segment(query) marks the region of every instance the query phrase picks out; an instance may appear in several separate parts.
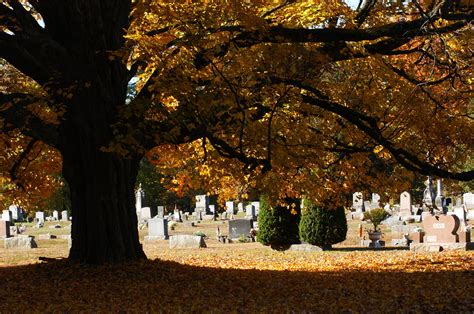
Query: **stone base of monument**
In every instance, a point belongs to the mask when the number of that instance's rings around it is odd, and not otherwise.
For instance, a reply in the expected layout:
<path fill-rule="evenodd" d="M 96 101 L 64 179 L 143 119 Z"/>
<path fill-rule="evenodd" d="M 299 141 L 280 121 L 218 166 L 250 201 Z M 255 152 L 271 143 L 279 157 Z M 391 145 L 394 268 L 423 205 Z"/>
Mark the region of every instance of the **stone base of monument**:
<path fill-rule="evenodd" d="M 463 251 L 474 250 L 474 242 L 469 242 L 465 243 L 410 243 L 410 250 L 416 252 L 429 252 L 452 251 Z"/>
<path fill-rule="evenodd" d="M 4 245 L 5 249 L 13 249 L 17 248 L 22 249 L 26 249 L 37 248 L 37 244 L 35 241 L 33 236 L 16 236 L 18 237 L 5 238 L 4 241 Z"/>
<path fill-rule="evenodd" d="M 181 248 L 205 248 L 207 247 L 203 237 L 202 236 L 186 235 L 176 235 L 170 237 L 169 245 L 170 249 Z"/>
<path fill-rule="evenodd" d="M 380 248 L 385 247 L 385 241 L 381 240 L 379 240 L 374 243 L 370 240 L 364 240 L 366 239 L 362 240 L 361 239 L 360 246 L 364 247 L 373 248 Z"/>
<path fill-rule="evenodd" d="M 290 246 L 289 251 L 308 252 L 316 251 L 320 251 L 324 250 L 320 247 L 315 245 L 307 244 L 294 244 Z"/>
<path fill-rule="evenodd" d="M 168 238 L 168 236 L 145 236 L 144 239 L 145 242 L 150 242 L 160 240 L 167 240 Z"/>
<path fill-rule="evenodd" d="M 372 242 L 370 242 L 368 247 L 371 248 L 376 248 L 374 249 L 385 247 L 385 241 L 381 240 L 378 240 L 374 242 L 370 241 Z"/>

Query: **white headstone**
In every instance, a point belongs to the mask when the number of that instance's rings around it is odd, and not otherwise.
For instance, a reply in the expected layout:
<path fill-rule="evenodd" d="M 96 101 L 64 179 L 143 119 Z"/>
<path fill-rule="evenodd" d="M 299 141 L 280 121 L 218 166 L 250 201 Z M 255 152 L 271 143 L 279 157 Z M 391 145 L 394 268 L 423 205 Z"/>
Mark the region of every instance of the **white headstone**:
<path fill-rule="evenodd" d="M 238 212 L 243 212 L 244 210 L 244 206 L 242 202 L 239 202 L 237 206 L 238 210 Z"/>
<path fill-rule="evenodd" d="M 44 223 L 45 221 L 45 217 L 44 212 L 40 211 L 38 211 L 37 213 L 36 211 L 35 218 L 37 222 L 41 222 Z"/>
<path fill-rule="evenodd" d="M 380 199 L 381 199 L 380 195 L 376 193 L 372 193 L 371 206 L 373 208 L 379 208 L 380 206 Z"/>
<path fill-rule="evenodd" d="M 215 213 L 215 205 L 209 205 L 209 209 L 211 213 Z"/>
<path fill-rule="evenodd" d="M 209 200 L 207 195 L 197 195 L 195 196 L 196 202 L 196 212 L 202 212 L 207 213 L 209 204 Z"/>
<path fill-rule="evenodd" d="M 400 198 L 400 212 L 410 212 L 411 215 L 412 206 L 412 202 L 411 195 L 409 192 L 405 191 L 401 193 Z"/>
<path fill-rule="evenodd" d="M 168 223 L 167 219 L 161 218 L 154 218 L 148 220 L 148 236 L 144 239 L 147 240 L 168 239 Z"/>
<path fill-rule="evenodd" d="M 466 211 L 464 206 L 459 206 L 461 207 L 454 207 L 453 211 L 455 216 L 456 215 L 459 218 L 461 225 L 465 225 L 466 223 Z"/>
<path fill-rule="evenodd" d="M 13 220 L 23 220 L 23 218 L 22 209 L 18 206 L 13 204 L 11 205 L 10 205 L 8 210 L 12 213 L 12 216 Z"/>
<path fill-rule="evenodd" d="M 469 211 L 469 209 L 474 209 L 474 193 L 469 193 L 471 192 L 463 194 L 463 203 L 466 207 Z"/>
<path fill-rule="evenodd" d="M 226 208 L 226 212 L 229 214 L 233 214 L 234 212 L 235 203 L 232 201 L 227 201 L 225 204 Z"/>
<path fill-rule="evenodd" d="M 59 212 L 56 210 L 54 210 L 53 213 L 52 218 L 53 216 L 53 220 L 57 220 L 55 221 L 59 220 Z"/>
<path fill-rule="evenodd" d="M 158 206 L 157 209 L 157 215 L 159 218 L 163 218 L 164 216 L 164 206 Z"/>
<path fill-rule="evenodd" d="M 255 207 L 252 205 L 250 204 L 246 206 L 246 218 L 250 219 L 254 219 L 256 218 Z"/>
<path fill-rule="evenodd" d="M 68 221 L 69 219 L 68 212 L 69 211 L 65 210 L 61 212 L 61 221 Z"/>
<path fill-rule="evenodd" d="M 147 220 L 152 218 L 151 215 L 151 208 L 149 207 L 142 207 L 140 211 L 140 220 Z"/>
<path fill-rule="evenodd" d="M 354 193 L 353 194 L 353 201 L 352 208 L 356 210 L 357 212 L 361 212 L 363 211 L 364 203 L 363 196 L 362 192 L 356 192 Z"/>
<path fill-rule="evenodd" d="M 10 222 L 14 221 L 13 220 L 12 213 L 8 210 L 3 210 L 2 215 L 2 220 Z"/>
<path fill-rule="evenodd" d="M 136 189 L 135 195 L 136 201 L 135 208 L 136 206 L 136 210 L 138 213 L 141 209 L 142 207 L 142 199 L 144 195 L 144 193 L 142 189 L 141 188 L 141 184 L 137 190 Z"/>
<path fill-rule="evenodd" d="M 260 207 L 260 202 L 258 201 L 253 201 L 252 203 L 251 201 L 251 206 L 252 204 L 255 208 L 255 215 L 258 216 Z"/>
<path fill-rule="evenodd" d="M 173 214 L 173 220 L 179 222 L 181 222 L 182 221 L 181 216 L 181 215 L 180 211 L 176 208 L 175 207 Z"/>

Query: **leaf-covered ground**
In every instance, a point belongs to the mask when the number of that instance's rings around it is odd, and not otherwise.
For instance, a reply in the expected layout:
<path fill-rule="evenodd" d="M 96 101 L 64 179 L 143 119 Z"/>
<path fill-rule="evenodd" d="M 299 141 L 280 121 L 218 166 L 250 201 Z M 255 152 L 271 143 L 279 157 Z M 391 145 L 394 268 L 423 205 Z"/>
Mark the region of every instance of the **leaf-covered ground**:
<path fill-rule="evenodd" d="M 70 265 L 63 261 L 12 266 L 2 262 L 0 269 L 0 312 L 27 312 L 31 311 L 48 312 L 116 312 L 125 310 L 135 312 L 324 312 L 464 312 L 469 313 L 474 311 L 474 252 L 447 252 L 424 254 L 415 254 L 409 251 L 357 251 L 340 249 L 334 252 L 319 252 L 305 253 L 273 251 L 256 243 L 223 245 L 209 241 L 209 248 L 197 250 L 168 250 L 165 240 L 143 246 L 152 260 L 118 266 L 87 267 L 79 265 Z"/>

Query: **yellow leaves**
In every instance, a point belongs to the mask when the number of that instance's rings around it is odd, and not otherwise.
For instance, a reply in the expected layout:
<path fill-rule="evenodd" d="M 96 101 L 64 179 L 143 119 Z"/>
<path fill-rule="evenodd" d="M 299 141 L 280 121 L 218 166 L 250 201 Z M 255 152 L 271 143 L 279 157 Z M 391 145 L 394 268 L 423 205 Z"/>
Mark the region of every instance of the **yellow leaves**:
<path fill-rule="evenodd" d="M 425 311 L 471 312 L 473 299 L 469 289 L 473 285 L 474 257 L 473 252 L 448 252 L 415 254 L 409 251 L 361 251 L 339 250 L 323 252 L 278 252 L 257 243 L 242 243 L 222 244 L 213 239 L 206 240 L 209 248 L 196 250 L 188 249 L 170 250 L 167 241 L 144 243 L 144 249 L 151 260 L 117 265 L 109 265 L 88 267 L 80 264 L 67 264 L 64 260 L 38 263 L 37 256 L 62 257 L 68 254 L 66 240 L 55 239 L 39 242 L 39 248 L 27 253 L 23 251 L 10 252 L 0 247 L 0 276 L 3 290 L 0 296 L 0 312 L 30 312 L 32 307 L 41 312 L 117 312 L 121 311 L 140 312 L 235 312 L 237 307 L 246 312 L 357 312 L 363 313 L 382 312 L 386 313 Z M 160 297 L 152 297 L 142 291 L 159 291 Z M 432 287 L 443 287 L 443 297 Z M 177 302 L 177 297 L 188 302 Z M 20 286 L 22 293 L 17 293 Z"/>

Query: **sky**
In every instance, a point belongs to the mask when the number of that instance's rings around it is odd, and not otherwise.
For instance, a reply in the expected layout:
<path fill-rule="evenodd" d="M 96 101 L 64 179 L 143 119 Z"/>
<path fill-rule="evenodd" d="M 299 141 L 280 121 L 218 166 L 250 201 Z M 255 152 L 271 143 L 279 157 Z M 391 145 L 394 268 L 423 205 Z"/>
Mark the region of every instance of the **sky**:
<path fill-rule="evenodd" d="M 345 0 L 346 3 L 353 8 L 356 8 L 358 6 L 359 0 Z"/>

